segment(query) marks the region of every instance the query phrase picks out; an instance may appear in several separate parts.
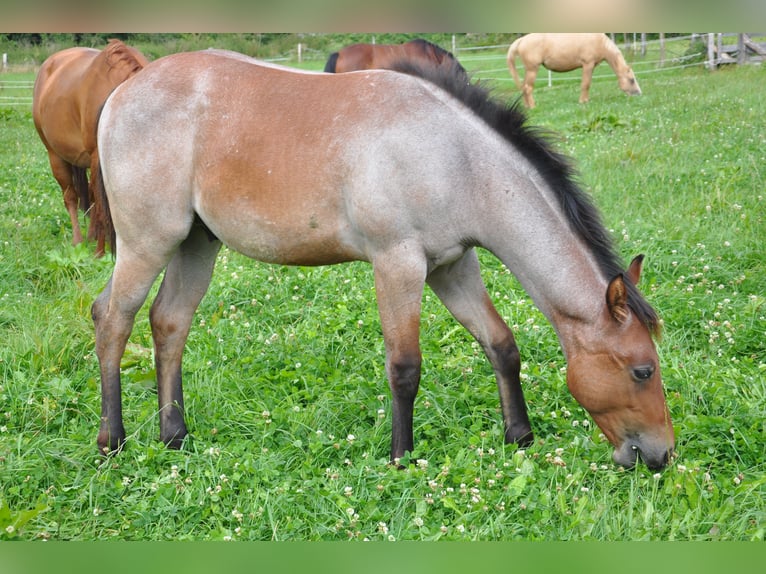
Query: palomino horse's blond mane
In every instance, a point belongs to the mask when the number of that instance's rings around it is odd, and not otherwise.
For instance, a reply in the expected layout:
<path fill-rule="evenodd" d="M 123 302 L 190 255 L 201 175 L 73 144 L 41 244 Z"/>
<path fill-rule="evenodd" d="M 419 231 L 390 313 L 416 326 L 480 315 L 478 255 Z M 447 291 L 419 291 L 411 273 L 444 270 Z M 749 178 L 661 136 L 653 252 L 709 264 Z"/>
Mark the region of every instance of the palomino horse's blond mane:
<path fill-rule="evenodd" d="M 533 33 L 521 37 L 512 43 L 507 54 L 507 63 L 512 76 L 518 87 L 522 90 L 525 103 L 530 108 L 536 106 L 532 94 L 539 66 L 555 72 L 566 72 L 579 68 L 583 69 L 581 86 L 580 103 L 589 101 L 589 90 L 594 68 L 603 61 L 607 62 L 617 76 L 620 89 L 630 95 L 640 95 L 641 91 L 632 69 L 626 62 L 618 47 L 609 37 L 602 33 L 575 33 L 561 34 Z M 514 61 L 519 56 L 525 68 L 524 82 L 520 80 Z"/>

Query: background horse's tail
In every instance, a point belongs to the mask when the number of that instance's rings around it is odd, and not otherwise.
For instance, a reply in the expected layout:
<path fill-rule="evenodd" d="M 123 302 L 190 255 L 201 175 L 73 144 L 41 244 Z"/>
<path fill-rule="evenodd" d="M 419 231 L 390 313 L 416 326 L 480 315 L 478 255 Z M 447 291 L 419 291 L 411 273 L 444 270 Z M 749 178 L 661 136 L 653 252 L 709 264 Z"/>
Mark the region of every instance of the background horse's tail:
<path fill-rule="evenodd" d="M 515 63 L 516 54 L 519 42 L 520 42 L 521 38 L 519 38 L 510 45 L 506 58 L 508 67 L 513 78 L 518 88 L 522 87 L 521 81 L 516 68 Z"/>
<path fill-rule="evenodd" d="M 78 198 L 78 203 L 79 207 L 82 211 L 87 213 L 90 208 L 91 203 L 88 186 L 88 180 L 86 168 L 84 168 L 72 165 L 72 182 Z"/>
<path fill-rule="evenodd" d="M 102 171 L 97 153 L 93 161 L 91 171 L 91 186 L 94 196 L 94 212 L 91 216 L 96 218 L 97 224 L 97 235 L 99 250 L 103 255 L 104 247 L 108 248 L 112 253 L 116 253 L 116 236 L 111 214 L 108 200 L 103 182 Z"/>
<path fill-rule="evenodd" d="M 332 73 L 336 73 L 336 64 L 339 56 L 339 52 L 335 52 L 330 55 L 324 68 L 324 72 Z"/>

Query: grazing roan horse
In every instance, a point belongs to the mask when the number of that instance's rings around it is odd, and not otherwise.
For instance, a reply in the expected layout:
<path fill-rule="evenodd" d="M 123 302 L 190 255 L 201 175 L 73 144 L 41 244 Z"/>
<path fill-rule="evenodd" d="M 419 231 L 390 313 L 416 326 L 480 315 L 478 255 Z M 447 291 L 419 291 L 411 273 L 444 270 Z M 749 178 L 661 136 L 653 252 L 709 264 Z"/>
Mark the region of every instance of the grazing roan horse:
<path fill-rule="evenodd" d="M 336 73 L 372 69 L 389 69 L 401 61 L 411 61 L 423 66 L 443 66 L 467 80 L 467 72 L 457 61 L 453 54 L 428 41 L 419 38 L 400 44 L 375 44 L 359 43 L 346 46 L 330 55 L 324 69 L 325 72 Z"/>
<path fill-rule="evenodd" d="M 512 333 L 491 302 L 480 275 L 477 246 L 492 252 L 512 271 L 556 329 L 568 363 L 567 386 L 615 446 L 613 460 L 629 468 L 640 457 L 652 469 L 666 465 L 675 443 L 652 334 L 660 331 L 657 315 L 637 290 L 642 258 L 638 256 L 625 272 L 591 201 L 578 185 L 571 166 L 536 130 L 526 126 L 523 112 L 493 101 L 482 87 L 465 83 L 443 68 L 368 71 L 350 74 L 313 73 L 269 65 L 231 52 L 208 51 L 175 54 L 156 60 L 130 81 L 118 87 L 105 104 L 98 129 L 102 178 L 97 180 L 111 214 L 115 261 L 112 277 L 92 307 L 102 387 L 101 424 L 97 441 L 101 453 L 117 452 L 125 441 L 120 390 L 120 362 L 138 311 L 160 273 L 166 271 L 150 312 L 158 385 L 160 440 L 179 448 L 188 432 L 183 417 L 182 354 L 196 308 L 207 290 L 221 244 L 257 260 L 288 265 L 323 265 L 359 260 L 371 262 L 386 353 L 386 370 L 392 395 L 392 461 L 413 450 L 413 406 L 421 374 L 419 332 L 422 294 L 426 283 L 483 348 L 496 373 L 506 441 L 528 444 L 533 437 L 520 382 L 520 355 Z"/>
<path fill-rule="evenodd" d="M 137 50 L 117 40 L 111 40 L 103 50 L 83 47 L 70 48 L 55 53 L 45 60 L 37 75 L 33 92 L 33 121 L 40 137 L 48 152 L 52 173 L 62 189 L 65 205 L 70 217 L 73 230 L 72 243 L 77 246 L 83 239 L 78 219 L 78 206 L 87 213 L 95 200 L 89 187 L 87 172 L 94 173 L 97 160 L 96 132 L 99 113 L 104 102 L 114 88 L 148 64 L 147 59 Z M 90 219 L 88 239 L 97 239 L 97 255 L 104 252 L 104 239 L 99 227 L 98 205 L 94 203 Z"/>
<path fill-rule="evenodd" d="M 532 33 L 520 37 L 511 44 L 507 53 L 507 63 L 515 83 L 522 91 L 525 104 L 530 108 L 536 107 L 532 93 L 540 64 L 554 72 L 567 72 L 582 67 L 580 103 L 589 102 L 589 91 L 594 68 L 605 59 L 616 75 L 620 89 L 630 95 L 640 95 L 641 91 L 632 69 L 626 62 L 618 47 L 605 33 Z M 525 68 L 525 77 L 522 85 L 514 61 L 519 56 Z"/>

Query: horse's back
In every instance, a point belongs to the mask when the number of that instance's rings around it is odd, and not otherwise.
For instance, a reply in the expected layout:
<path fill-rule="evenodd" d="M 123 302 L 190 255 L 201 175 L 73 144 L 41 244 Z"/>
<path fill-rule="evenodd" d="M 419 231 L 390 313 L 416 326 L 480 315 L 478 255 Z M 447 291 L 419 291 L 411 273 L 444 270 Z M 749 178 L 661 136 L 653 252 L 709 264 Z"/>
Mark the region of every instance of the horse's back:
<path fill-rule="evenodd" d="M 603 60 L 605 51 L 604 47 L 607 36 L 602 33 L 530 33 L 518 39 L 517 52 L 528 65 L 543 65 L 550 70 L 560 72 L 570 71 L 580 67 L 585 63 L 599 62 Z"/>
<path fill-rule="evenodd" d="M 88 165 L 83 153 L 81 127 L 81 114 L 82 100 L 88 97 L 88 91 L 82 89 L 83 78 L 92 63 L 100 52 L 90 48 L 74 47 L 55 53 L 43 62 L 34 82 L 32 111 L 34 124 L 44 144 L 50 149 L 55 149 L 58 154 L 69 163 Z"/>
<path fill-rule="evenodd" d="M 375 56 L 376 47 L 373 45 L 359 43 L 346 46 L 338 51 L 335 63 L 335 72 L 338 73 L 361 70 L 370 69 L 374 67 L 373 63 Z"/>
<path fill-rule="evenodd" d="M 407 225 L 451 204 L 444 197 L 456 187 L 454 169 L 422 171 L 421 164 L 458 166 L 472 144 L 455 131 L 457 106 L 446 94 L 419 78 L 382 69 L 338 75 L 292 70 L 220 54 L 199 52 L 171 55 L 153 62 L 130 81 L 118 87 L 105 105 L 98 131 L 101 163 L 110 202 L 123 211 L 141 215 L 115 223 L 137 236 L 155 209 L 172 221 L 189 224 L 195 212 L 214 235 L 235 249 L 257 259 L 286 263 L 315 264 L 369 258 L 370 249 L 380 249 L 380 242 L 404 232 L 388 233 L 391 225 Z"/>
<path fill-rule="evenodd" d="M 38 106 L 45 103 L 43 99 L 49 97 L 67 95 L 78 86 L 84 73 L 100 52 L 96 49 L 80 47 L 74 47 L 57 52 L 48 57 L 41 66 L 36 76 L 33 91 L 33 107 Z"/>

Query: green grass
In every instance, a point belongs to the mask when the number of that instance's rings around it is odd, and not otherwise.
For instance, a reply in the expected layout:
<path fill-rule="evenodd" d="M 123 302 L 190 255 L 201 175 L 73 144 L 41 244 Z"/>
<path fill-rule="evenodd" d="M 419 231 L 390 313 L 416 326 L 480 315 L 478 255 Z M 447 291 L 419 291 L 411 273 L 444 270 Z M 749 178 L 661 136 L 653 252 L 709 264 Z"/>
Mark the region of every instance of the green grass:
<path fill-rule="evenodd" d="M 668 401 L 678 436 L 676 461 L 663 472 L 625 471 L 611 463 L 611 448 L 565 388 L 563 357 L 553 330 L 512 278 L 489 254 L 481 253 L 487 283 L 501 313 L 517 332 L 531 417 L 538 441 L 525 451 L 504 444 L 493 375 L 479 348 L 427 291 L 424 302 L 422 340 L 425 370 L 415 413 L 416 450 L 411 467 L 401 472 L 386 466 L 390 435 L 390 403 L 370 267 L 362 264 L 317 268 L 263 266 L 224 249 L 209 291 L 197 313 L 184 362 L 187 421 L 192 435 L 182 451 L 169 451 L 159 443 L 151 343 L 146 309 L 139 315 L 124 363 L 123 397 L 129 444 L 123 453 L 102 463 L 94 445 L 100 405 L 90 305 L 109 277 L 111 261 L 91 258 L 92 246 L 71 247 L 68 218 L 28 112 L 20 108 L 0 109 L 0 438 L 0 539 L 388 540 L 763 540 L 765 517 L 766 323 L 765 208 L 766 105 L 761 94 L 765 71 L 756 66 L 710 72 L 699 69 L 642 76 L 643 97 L 625 98 L 613 80 L 594 82 L 590 105 L 577 105 L 577 85 L 567 82 L 537 89 L 532 121 L 561 133 L 560 148 L 574 156 L 626 260 L 638 252 L 647 254 L 642 288 L 664 319 L 664 337 L 659 345 Z M 498 83 L 498 97 L 517 97 L 510 83 Z"/>

